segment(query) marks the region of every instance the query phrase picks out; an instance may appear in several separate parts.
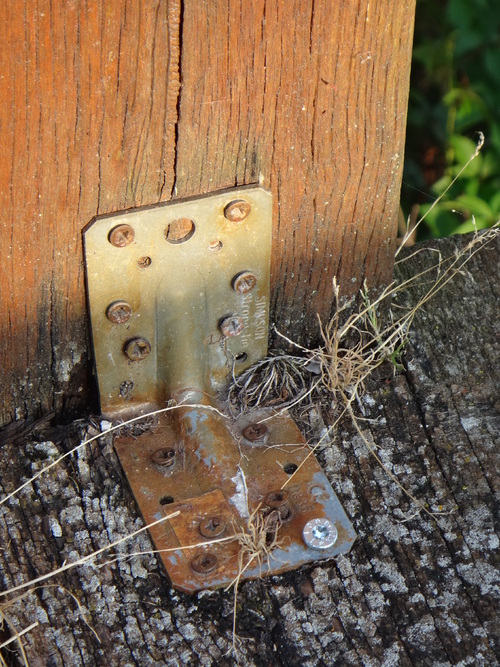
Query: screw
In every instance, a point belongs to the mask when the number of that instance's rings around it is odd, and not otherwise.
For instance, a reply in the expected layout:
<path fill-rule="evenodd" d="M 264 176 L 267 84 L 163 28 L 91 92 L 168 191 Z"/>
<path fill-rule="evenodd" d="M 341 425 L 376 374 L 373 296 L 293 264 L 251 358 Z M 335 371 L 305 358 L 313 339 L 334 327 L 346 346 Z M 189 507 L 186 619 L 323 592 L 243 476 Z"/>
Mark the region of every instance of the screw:
<path fill-rule="evenodd" d="M 237 315 L 232 315 L 225 318 L 220 322 L 219 327 L 222 334 L 226 337 L 234 337 L 240 335 L 243 330 L 245 326 L 244 320 L 241 316 Z"/>
<path fill-rule="evenodd" d="M 205 519 L 200 523 L 199 527 L 199 531 L 201 535 L 207 538 L 214 538 L 219 536 L 225 532 L 226 526 L 226 522 L 219 516 L 213 516 Z"/>
<path fill-rule="evenodd" d="M 260 424 L 254 423 L 249 425 L 243 429 L 242 434 L 245 439 L 251 443 L 264 443 L 267 441 L 269 434 L 269 428 L 264 424 Z"/>
<path fill-rule="evenodd" d="M 289 520 L 292 516 L 292 511 L 288 502 L 288 492 L 285 490 L 280 489 L 280 490 L 269 492 L 264 498 L 264 503 L 270 508 L 277 513 L 280 521 L 284 521 Z"/>
<path fill-rule="evenodd" d="M 338 537 L 338 533 L 337 529 L 333 523 L 326 519 L 317 518 L 311 520 L 306 523 L 303 529 L 303 538 L 306 545 L 311 548 L 321 550 L 329 549 L 334 545 Z"/>
<path fill-rule="evenodd" d="M 122 224 L 113 228 L 108 235 L 108 239 L 111 244 L 116 247 L 124 247 L 130 244 L 134 241 L 135 237 L 135 231 L 130 225 L 126 224 Z"/>
<path fill-rule="evenodd" d="M 130 380 L 129 380 L 122 382 L 120 385 L 120 397 L 124 398 L 124 399 L 128 400 L 132 397 L 131 396 L 134 386 L 134 382 Z"/>
<path fill-rule="evenodd" d="M 224 211 L 224 215 L 226 219 L 232 222 L 239 222 L 245 219 L 249 214 L 251 210 L 251 206 L 249 202 L 239 199 L 241 200 L 235 200 L 231 202 L 225 207 Z"/>
<path fill-rule="evenodd" d="M 132 314 L 132 307 L 127 302 L 123 301 L 116 301 L 111 303 L 108 307 L 106 311 L 106 315 L 109 321 L 115 324 L 122 324 L 128 321 Z"/>
<path fill-rule="evenodd" d="M 143 256 L 137 260 L 137 265 L 141 268 L 146 268 L 150 266 L 152 262 L 152 261 L 151 257 L 147 256 Z"/>
<path fill-rule="evenodd" d="M 162 448 L 157 450 L 152 454 L 151 458 L 152 462 L 159 466 L 164 467 L 169 467 L 173 465 L 175 461 L 176 454 L 175 449 L 171 448 Z"/>
<path fill-rule="evenodd" d="M 149 342 L 144 338 L 140 337 L 129 340 L 125 345 L 124 350 L 125 355 L 132 361 L 140 361 L 146 358 L 150 354 L 151 350 L 151 346 Z"/>
<path fill-rule="evenodd" d="M 248 271 L 243 271 L 235 276 L 232 282 L 232 286 L 235 291 L 240 294 L 244 294 L 248 293 L 253 290 L 257 283 L 257 277 L 252 272 Z"/>
<path fill-rule="evenodd" d="M 211 553 L 202 553 L 192 559 L 190 564 L 192 569 L 196 572 L 200 574 L 207 574 L 214 570 L 217 566 L 218 560 L 217 556 Z"/>
<path fill-rule="evenodd" d="M 209 250 L 215 253 L 220 251 L 222 249 L 223 245 L 222 241 L 218 240 L 214 240 L 209 243 Z"/>

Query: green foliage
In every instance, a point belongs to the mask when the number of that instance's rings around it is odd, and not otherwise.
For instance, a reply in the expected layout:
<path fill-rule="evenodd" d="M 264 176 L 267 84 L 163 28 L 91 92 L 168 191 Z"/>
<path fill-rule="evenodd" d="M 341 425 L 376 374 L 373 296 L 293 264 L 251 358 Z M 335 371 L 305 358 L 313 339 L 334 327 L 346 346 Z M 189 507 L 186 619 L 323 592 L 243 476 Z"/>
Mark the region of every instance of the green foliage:
<path fill-rule="evenodd" d="M 402 203 L 405 216 L 414 204 L 420 204 L 420 215 L 426 213 L 436 198 L 444 192 L 460 169 L 475 151 L 479 130 L 484 133 L 486 140 L 484 150 L 467 168 L 443 199 L 429 213 L 422 227 L 426 226 L 420 238 L 444 236 L 471 231 L 474 227 L 473 217 L 478 228 L 489 227 L 500 219 L 500 79 L 500 8 L 498 0 L 417 0 L 417 8 L 408 122 L 406 155 Z"/>

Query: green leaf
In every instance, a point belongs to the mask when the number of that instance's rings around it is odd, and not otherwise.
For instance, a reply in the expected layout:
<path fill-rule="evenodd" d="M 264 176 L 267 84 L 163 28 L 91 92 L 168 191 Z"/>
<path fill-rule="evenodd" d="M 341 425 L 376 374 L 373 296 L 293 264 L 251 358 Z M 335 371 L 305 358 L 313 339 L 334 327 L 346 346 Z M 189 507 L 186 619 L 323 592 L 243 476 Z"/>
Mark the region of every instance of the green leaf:
<path fill-rule="evenodd" d="M 450 144 L 454 151 L 455 162 L 462 168 L 469 160 L 476 150 L 477 144 L 470 139 L 460 135 L 455 134 L 450 137 Z M 468 166 L 463 175 L 467 174 L 467 177 L 477 176 L 481 170 L 482 164 L 482 156 L 478 155 Z"/>
<path fill-rule="evenodd" d="M 491 225 L 488 220 L 480 217 L 476 217 L 474 221 L 472 219 L 467 221 L 456 227 L 454 234 L 462 234 L 469 233 L 478 229 L 483 229 L 487 228 Z"/>
<path fill-rule="evenodd" d="M 490 202 L 490 206 L 492 210 L 494 216 L 496 219 L 499 215 L 500 213 L 500 191 L 499 191 L 491 198 Z"/>

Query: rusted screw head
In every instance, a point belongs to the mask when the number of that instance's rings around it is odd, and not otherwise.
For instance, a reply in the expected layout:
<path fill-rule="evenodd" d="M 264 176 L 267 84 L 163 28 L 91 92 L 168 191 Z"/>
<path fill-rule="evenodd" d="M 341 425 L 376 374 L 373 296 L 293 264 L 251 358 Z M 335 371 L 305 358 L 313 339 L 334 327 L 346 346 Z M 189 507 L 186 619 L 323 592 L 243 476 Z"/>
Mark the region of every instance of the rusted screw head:
<path fill-rule="evenodd" d="M 217 567 L 218 561 L 217 556 L 211 553 L 202 553 L 192 559 L 191 564 L 191 568 L 196 572 L 200 574 L 207 574 L 213 571 Z"/>
<path fill-rule="evenodd" d="M 129 340 L 125 345 L 124 350 L 126 356 L 132 361 L 140 361 L 146 358 L 150 354 L 151 350 L 151 346 L 147 339 L 140 337 Z"/>
<path fill-rule="evenodd" d="M 272 491 L 267 494 L 264 498 L 264 503 L 269 507 L 273 508 L 278 508 L 282 506 L 288 502 L 288 492 L 285 490 L 279 489 L 281 490 Z"/>
<path fill-rule="evenodd" d="M 108 307 L 106 311 L 106 315 L 109 321 L 115 324 L 122 324 L 128 321 L 132 314 L 132 307 L 127 302 L 123 301 L 116 301 L 111 303 Z"/>
<path fill-rule="evenodd" d="M 279 489 L 281 490 L 270 491 L 264 498 L 264 503 L 272 510 L 271 514 L 276 513 L 277 518 L 282 522 L 286 521 L 292 518 L 293 514 L 292 510 L 288 502 L 289 497 L 287 490 Z"/>
<path fill-rule="evenodd" d="M 253 290 L 257 283 L 257 277 L 252 272 L 248 271 L 243 271 L 234 277 L 232 282 L 232 286 L 235 291 L 240 294 L 245 294 Z"/>
<path fill-rule="evenodd" d="M 242 432 L 243 437 L 248 441 L 252 443 L 264 443 L 267 441 L 269 434 L 269 428 L 264 424 L 260 424 L 254 423 L 245 427 Z"/>
<path fill-rule="evenodd" d="M 152 462 L 159 466 L 163 468 L 172 466 L 174 464 L 176 455 L 175 449 L 171 448 L 160 448 L 153 453 L 151 457 Z"/>
<path fill-rule="evenodd" d="M 220 322 L 219 327 L 222 334 L 226 337 L 234 337 L 240 335 L 243 330 L 245 326 L 244 320 L 241 316 L 237 315 L 232 315 L 225 318 Z"/>
<path fill-rule="evenodd" d="M 151 257 L 147 256 L 142 256 L 144 257 L 140 257 L 137 261 L 137 264 L 139 268 L 147 268 L 152 265 L 152 261 Z"/>
<path fill-rule="evenodd" d="M 199 527 L 199 531 L 201 535 L 207 538 L 214 538 L 219 536 L 225 532 L 226 526 L 226 522 L 219 516 L 213 516 L 205 519 L 200 523 Z"/>
<path fill-rule="evenodd" d="M 231 201 L 224 209 L 224 214 L 225 218 L 231 222 L 239 222 L 245 219 L 249 214 L 251 210 L 251 204 L 243 199 Z"/>
<path fill-rule="evenodd" d="M 222 241 L 218 240 L 214 240 L 209 243 L 209 250 L 214 253 L 218 252 L 222 249 L 223 245 Z"/>
<path fill-rule="evenodd" d="M 116 247 L 124 247 L 130 244 L 134 241 L 135 237 L 135 231 L 130 225 L 126 224 L 122 224 L 113 228 L 108 235 L 108 239 L 111 244 Z"/>

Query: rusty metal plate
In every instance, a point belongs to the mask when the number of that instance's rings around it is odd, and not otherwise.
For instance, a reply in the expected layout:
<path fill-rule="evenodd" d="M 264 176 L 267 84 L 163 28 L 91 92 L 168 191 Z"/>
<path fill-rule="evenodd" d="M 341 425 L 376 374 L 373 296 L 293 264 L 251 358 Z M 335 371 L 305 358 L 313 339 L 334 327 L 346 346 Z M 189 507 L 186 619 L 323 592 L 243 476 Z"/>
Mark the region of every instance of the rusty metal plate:
<path fill-rule="evenodd" d="M 238 576 L 241 556 L 244 565 L 250 560 L 235 535 L 247 529 L 248 516 L 259 507 L 264 514 L 276 509 L 283 517 L 277 535 L 278 545 L 262 563 L 254 562 L 245 572 L 244 579 L 279 573 L 308 563 L 348 553 L 355 539 L 355 533 L 330 484 L 294 422 L 288 415 L 278 416 L 262 423 L 267 427 L 266 442 L 250 444 L 243 435 L 249 424 L 257 423 L 266 416 L 264 412 L 254 413 L 235 423 L 197 408 L 189 408 L 180 418 L 182 440 L 178 443 L 179 429 L 164 418 L 155 432 L 143 434 L 139 439 L 119 438 L 114 442 L 117 452 L 146 523 L 151 523 L 177 510 L 180 514 L 169 521 L 152 527 L 150 531 L 173 585 L 180 590 L 192 592 L 209 587 L 227 586 Z M 305 526 L 314 519 L 326 519 L 335 526 L 337 537 L 330 549 L 311 548 L 304 542 L 303 531 Z M 176 448 L 175 461 L 169 466 L 163 468 L 157 464 L 158 450 Z M 164 460 L 171 459 L 165 452 Z M 198 423 L 197 431 L 191 428 Z"/>
<path fill-rule="evenodd" d="M 98 217 L 84 232 L 88 299 L 91 317 L 95 360 L 102 413 L 112 416 L 122 411 L 128 414 L 144 412 L 153 406 L 163 407 L 166 400 L 187 387 L 213 391 L 221 389 L 230 370 L 240 372 L 266 355 L 268 331 L 269 271 L 271 250 L 272 194 L 257 186 L 247 186 L 192 199 Z"/>
<path fill-rule="evenodd" d="M 290 417 L 257 412 L 232 420 L 224 415 L 222 395 L 228 380 L 267 355 L 267 344 L 272 215 L 271 195 L 260 187 L 251 186 L 184 201 L 97 218 L 85 232 L 88 296 L 102 412 L 113 418 L 126 418 L 173 403 L 179 406 L 168 414 L 163 414 L 156 429 L 137 438 L 116 438 L 115 447 L 146 524 L 150 524 L 178 510 L 176 517 L 151 527 L 150 532 L 174 586 L 187 592 L 230 584 L 244 565 L 244 578 L 276 573 L 349 551 L 355 539 L 354 531 L 325 475 Z M 276 545 L 265 559 L 254 558 L 242 547 L 241 536 L 249 531 L 248 518 L 256 513 L 279 526 Z"/>

